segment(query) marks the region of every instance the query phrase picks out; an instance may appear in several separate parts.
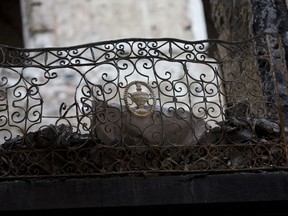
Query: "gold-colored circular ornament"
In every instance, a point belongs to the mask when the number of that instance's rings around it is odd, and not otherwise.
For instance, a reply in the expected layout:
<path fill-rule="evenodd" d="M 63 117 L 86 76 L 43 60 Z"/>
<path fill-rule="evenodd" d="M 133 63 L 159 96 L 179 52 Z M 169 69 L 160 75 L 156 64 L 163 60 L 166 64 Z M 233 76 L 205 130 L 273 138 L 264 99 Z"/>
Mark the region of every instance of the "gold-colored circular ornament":
<path fill-rule="evenodd" d="M 153 90 L 150 85 L 142 81 L 131 81 L 125 88 L 124 95 L 124 99 L 126 106 L 131 113 L 136 116 L 141 117 L 146 117 L 150 115 L 155 111 L 156 103 L 156 98 Z M 136 91 L 131 93 L 129 93 L 129 89 L 134 85 L 136 85 Z M 150 94 L 142 91 L 142 86 L 144 86 L 149 90 Z M 151 98 L 153 101 L 152 105 L 149 105 L 148 102 Z M 129 98 L 130 98 L 132 102 L 131 104 L 129 104 L 128 99 Z M 131 106 L 134 102 L 136 105 L 136 107 L 131 107 Z M 146 104 L 148 104 L 148 108 L 147 106 Z"/>

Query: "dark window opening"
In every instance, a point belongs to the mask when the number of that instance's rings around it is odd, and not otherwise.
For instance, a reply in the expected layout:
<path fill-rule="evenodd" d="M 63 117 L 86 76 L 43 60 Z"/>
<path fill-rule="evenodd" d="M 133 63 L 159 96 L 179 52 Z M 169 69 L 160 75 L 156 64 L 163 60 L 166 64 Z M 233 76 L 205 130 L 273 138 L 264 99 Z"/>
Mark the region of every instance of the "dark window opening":
<path fill-rule="evenodd" d="M 21 12 L 20 1 L 18 0 L 11 0 L 7 1 L 1 1 L 0 4 L 0 27 L 1 31 L 0 38 L 0 43 L 3 44 L 11 46 L 23 47 L 24 46 L 22 30 L 22 25 Z"/>

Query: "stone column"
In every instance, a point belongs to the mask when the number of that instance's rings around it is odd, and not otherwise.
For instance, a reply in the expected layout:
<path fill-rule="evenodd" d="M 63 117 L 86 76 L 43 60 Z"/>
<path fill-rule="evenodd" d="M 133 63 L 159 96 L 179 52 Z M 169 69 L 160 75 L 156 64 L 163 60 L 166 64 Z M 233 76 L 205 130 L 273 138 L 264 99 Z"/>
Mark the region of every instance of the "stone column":
<path fill-rule="evenodd" d="M 278 92 L 280 103 L 279 111 L 283 118 L 286 132 L 288 131 L 288 90 L 287 83 L 288 54 L 288 16 L 287 1 L 283 0 L 272 0 L 268 1 L 256 0 L 252 0 L 253 18 L 253 31 L 255 35 L 259 35 L 263 33 L 276 33 L 280 35 L 281 45 L 274 37 L 267 38 L 269 45 L 271 57 L 271 62 L 273 62 L 272 68 L 265 68 L 265 66 L 258 65 L 261 71 L 262 79 L 265 81 L 271 79 L 271 69 L 273 69 L 275 74 L 275 87 L 277 92 Z M 276 95 L 272 95 L 267 92 L 267 99 L 273 101 Z"/>
<path fill-rule="evenodd" d="M 270 58 L 266 62 L 258 58 L 259 56 L 255 56 L 259 59 L 249 64 L 245 64 L 243 70 L 247 71 L 251 71 L 251 76 L 258 74 L 259 83 L 262 83 L 262 93 L 267 103 L 279 103 L 277 108 L 272 108 L 283 117 L 285 127 L 288 128 L 288 100 L 287 85 L 288 39 L 288 19 L 287 0 L 271 0 L 267 1 L 259 0 L 211 0 L 209 1 L 211 8 L 211 16 L 219 35 L 218 39 L 232 41 L 242 41 L 257 35 L 261 35 L 264 33 L 278 33 L 282 42 L 278 41 L 277 37 L 270 36 L 263 40 L 266 46 L 266 54 L 270 54 Z M 237 67 L 232 67 L 228 66 L 222 68 L 224 80 L 226 71 L 233 73 L 237 73 Z M 273 83 L 273 87 L 263 86 L 263 83 Z M 261 55 L 260 46 L 256 45 L 256 50 L 258 49 L 258 55 Z M 227 54 L 225 50 L 220 50 L 220 54 L 225 56 Z"/>

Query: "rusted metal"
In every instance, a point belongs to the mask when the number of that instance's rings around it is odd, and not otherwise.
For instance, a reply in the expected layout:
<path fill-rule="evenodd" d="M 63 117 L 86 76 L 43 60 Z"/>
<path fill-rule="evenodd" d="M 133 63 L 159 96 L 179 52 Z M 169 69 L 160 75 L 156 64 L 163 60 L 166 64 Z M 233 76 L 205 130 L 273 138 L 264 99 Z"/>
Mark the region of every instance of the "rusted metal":
<path fill-rule="evenodd" d="M 215 172 L 228 172 L 282 169 L 287 169 L 286 134 L 287 121 L 283 104 L 286 90 L 287 70 L 280 38 L 274 34 L 266 34 L 241 42 L 231 42 L 215 40 L 197 41 L 186 41 L 168 38 L 160 39 L 128 39 L 108 41 L 63 48 L 24 49 L 0 45 L 0 72 L 0 179 L 15 178 L 75 176 L 154 173 Z M 283 77 L 285 82 L 279 84 Z M 216 50 L 211 54 L 210 49 Z"/>

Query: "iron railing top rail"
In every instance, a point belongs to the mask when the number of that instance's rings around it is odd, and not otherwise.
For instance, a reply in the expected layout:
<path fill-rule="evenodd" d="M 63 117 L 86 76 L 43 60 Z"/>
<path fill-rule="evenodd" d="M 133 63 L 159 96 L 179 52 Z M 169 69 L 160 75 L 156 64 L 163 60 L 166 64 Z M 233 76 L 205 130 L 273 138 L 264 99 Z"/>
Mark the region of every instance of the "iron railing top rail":
<path fill-rule="evenodd" d="M 209 52 L 217 46 L 223 46 L 223 48 L 229 50 L 232 46 L 235 52 L 238 47 L 238 52 L 244 52 L 248 48 L 242 46 L 248 44 L 252 42 L 265 40 L 265 35 L 274 35 L 274 33 L 272 33 L 257 36 L 243 41 L 228 41 L 212 39 L 193 41 L 184 40 L 173 38 L 129 38 L 97 42 L 71 46 L 61 47 L 27 48 L 21 48 L 3 45 L 0 44 L 0 66 L 5 67 L 9 66 L 20 67 L 29 66 L 52 67 L 59 67 L 92 65 L 102 61 L 109 61 L 113 59 L 146 58 L 160 58 L 172 61 L 191 61 L 196 62 L 219 63 L 225 59 L 225 57 L 220 57 L 219 53 L 215 55 L 215 54 Z M 96 56 L 95 52 L 99 51 L 100 55 Z M 176 49 L 177 53 L 173 53 Z M 50 57 L 54 60 L 49 60 Z M 265 55 L 263 52 L 261 55 Z"/>

